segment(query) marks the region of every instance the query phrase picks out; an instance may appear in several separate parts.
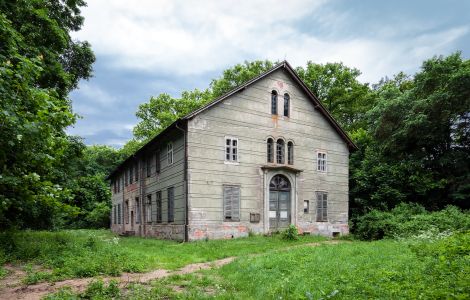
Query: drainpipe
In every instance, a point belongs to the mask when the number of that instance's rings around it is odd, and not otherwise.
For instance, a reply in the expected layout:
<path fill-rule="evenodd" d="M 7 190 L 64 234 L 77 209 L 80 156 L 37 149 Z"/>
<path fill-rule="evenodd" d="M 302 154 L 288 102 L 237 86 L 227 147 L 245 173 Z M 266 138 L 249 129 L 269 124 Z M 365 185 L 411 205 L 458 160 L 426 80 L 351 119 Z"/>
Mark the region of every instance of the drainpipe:
<path fill-rule="evenodd" d="M 189 192 L 188 171 L 188 157 L 187 136 L 187 130 L 180 128 L 178 122 L 176 124 L 176 128 L 182 131 L 183 132 L 184 140 L 184 170 L 185 192 L 185 209 L 184 230 L 184 241 L 187 242 L 189 241 L 189 235 L 188 231 L 189 219 L 188 215 L 189 207 Z"/>

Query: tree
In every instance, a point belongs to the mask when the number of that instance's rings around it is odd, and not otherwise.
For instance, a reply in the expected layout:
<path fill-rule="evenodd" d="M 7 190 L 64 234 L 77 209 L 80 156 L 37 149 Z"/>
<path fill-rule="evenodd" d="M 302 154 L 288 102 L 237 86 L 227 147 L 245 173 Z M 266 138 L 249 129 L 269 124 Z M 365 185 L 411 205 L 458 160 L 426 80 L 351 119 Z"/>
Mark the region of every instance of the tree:
<path fill-rule="evenodd" d="M 341 63 L 336 63 L 318 64 L 308 61 L 306 68 L 298 67 L 296 71 L 309 88 L 332 114 L 338 122 L 346 131 L 351 132 L 360 128 L 365 128 L 365 115 L 374 105 L 375 101 L 368 84 L 360 83 L 357 78 L 362 74 L 357 68 L 350 68 Z"/>
<path fill-rule="evenodd" d="M 75 117 L 66 94 L 75 87 L 80 79 L 85 79 L 91 76 L 91 65 L 95 59 L 87 43 L 73 42 L 69 35 L 70 31 L 79 29 L 83 21 L 79 8 L 84 5 L 84 1 L 23 1 L 5 1 L 0 3 L 0 99 L 0 185 L 0 228 L 15 226 L 26 227 L 47 228 L 53 225 L 53 217 L 58 211 L 74 213 L 74 208 L 66 204 L 71 194 L 61 186 L 65 177 L 61 169 L 77 144 L 65 134 L 65 128 L 74 123 Z"/>
<path fill-rule="evenodd" d="M 164 93 L 150 98 L 149 102 L 140 104 L 136 116 L 140 119 L 139 123 L 135 126 L 133 131 L 135 139 L 131 140 L 125 147 L 126 151 L 131 153 L 139 148 L 143 142 L 147 141 L 159 133 L 179 118 L 201 107 L 210 101 L 216 98 L 273 67 L 273 63 L 268 61 L 254 61 L 236 65 L 224 71 L 221 77 L 212 81 L 208 89 L 203 90 L 183 91 L 180 98 L 176 98 Z"/>

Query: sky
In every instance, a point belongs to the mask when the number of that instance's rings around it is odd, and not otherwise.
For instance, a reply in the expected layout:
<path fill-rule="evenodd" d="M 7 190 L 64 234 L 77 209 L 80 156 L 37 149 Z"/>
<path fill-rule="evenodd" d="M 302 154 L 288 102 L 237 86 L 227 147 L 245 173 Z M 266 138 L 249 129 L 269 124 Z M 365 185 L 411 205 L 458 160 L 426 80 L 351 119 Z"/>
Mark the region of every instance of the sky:
<path fill-rule="evenodd" d="M 436 55 L 446 55 L 461 50 L 463 58 L 470 59 L 470 1 L 464 0 L 419 1 L 335 0 L 236 0 L 213 1 L 143 0 L 136 1 L 122 0 L 88 0 L 88 6 L 81 10 L 86 22 L 81 30 L 72 34 L 73 39 L 90 42 L 96 57 L 92 79 L 79 83 L 79 88 L 71 93 L 73 109 L 81 118 L 68 130 L 69 134 L 82 136 L 86 145 L 101 144 L 120 147 L 132 138 L 132 129 L 138 121 L 135 114 L 140 104 L 161 93 L 167 93 L 178 98 L 182 91 L 207 88 L 212 79 L 219 77 L 223 70 L 241 62 L 261 59 L 276 61 L 285 59 L 294 67 L 306 65 L 307 61 L 318 63 L 341 62 L 350 67 L 358 68 L 362 73 L 359 79 L 363 82 L 375 83 L 385 76 L 390 77 L 401 71 L 412 75 L 418 71 L 423 61 Z"/>

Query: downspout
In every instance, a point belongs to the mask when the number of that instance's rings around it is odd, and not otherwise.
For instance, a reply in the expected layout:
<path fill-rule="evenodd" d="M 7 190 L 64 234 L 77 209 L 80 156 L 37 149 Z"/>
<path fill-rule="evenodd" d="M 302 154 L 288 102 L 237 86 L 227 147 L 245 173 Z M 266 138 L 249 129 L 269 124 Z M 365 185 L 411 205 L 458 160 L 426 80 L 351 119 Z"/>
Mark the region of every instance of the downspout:
<path fill-rule="evenodd" d="M 175 127 L 183 132 L 184 140 L 184 170 L 185 192 L 185 210 L 184 231 L 184 241 L 187 242 L 189 241 L 189 235 L 188 231 L 189 219 L 188 215 L 189 207 L 189 192 L 188 171 L 188 157 L 187 136 L 187 130 L 184 129 L 179 127 L 177 122 Z"/>

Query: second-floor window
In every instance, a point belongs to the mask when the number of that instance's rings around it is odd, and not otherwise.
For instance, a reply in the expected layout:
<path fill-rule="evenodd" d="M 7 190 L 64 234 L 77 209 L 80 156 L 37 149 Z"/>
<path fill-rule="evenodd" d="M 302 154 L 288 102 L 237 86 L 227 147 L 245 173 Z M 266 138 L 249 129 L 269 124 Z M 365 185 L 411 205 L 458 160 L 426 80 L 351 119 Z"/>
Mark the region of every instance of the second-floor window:
<path fill-rule="evenodd" d="M 269 138 L 267 141 L 267 162 L 269 163 L 273 163 L 274 161 L 274 142 L 272 138 Z"/>
<path fill-rule="evenodd" d="M 172 143 L 168 143 L 167 148 L 167 159 L 168 165 L 174 164 L 173 163 L 173 145 Z"/>
<path fill-rule="evenodd" d="M 280 139 L 278 139 L 276 145 L 276 162 L 279 164 L 284 164 L 285 158 L 285 147 L 284 140 Z"/>
<path fill-rule="evenodd" d="M 327 172 L 327 154 L 324 152 L 317 152 L 317 171 L 323 172 Z"/>
<path fill-rule="evenodd" d="M 157 151 L 156 154 L 156 173 L 159 174 L 160 172 L 161 167 L 160 156 L 160 151 Z"/>
<path fill-rule="evenodd" d="M 293 165 L 294 163 L 294 146 L 293 142 L 289 141 L 287 145 L 288 157 L 288 163 L 289 165 Z"/>
<path fill-rule="evenodd" d="M 147 177 L 150 177 L 151 175 L 152 159 L 152 158 L 150 155 L 148 158 L 147 156 L 146 165 L 146 171 Z"/>
<path fill-rule="evenodd" d="M 236 138 L 230 137 L 226 137 L 225 140 L 225 161 L 232 162 L 238 162 L 238 139 Z"/>

